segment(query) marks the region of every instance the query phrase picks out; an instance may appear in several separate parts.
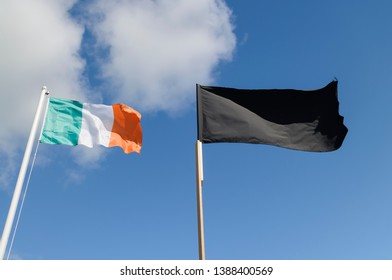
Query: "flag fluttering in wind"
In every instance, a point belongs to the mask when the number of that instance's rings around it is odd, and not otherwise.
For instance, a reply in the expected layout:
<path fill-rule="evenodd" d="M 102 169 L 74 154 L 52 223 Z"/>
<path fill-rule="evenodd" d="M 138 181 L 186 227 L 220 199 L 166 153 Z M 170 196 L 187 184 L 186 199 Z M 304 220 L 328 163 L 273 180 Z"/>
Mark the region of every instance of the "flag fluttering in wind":
<path fill-rule="evenodd" d="M 135 152 L 140 153 L 142 145 L 142 129 L 140 124 L 141 114 L 127 105 L 121 104 L 107 105 L 83 103 L 77 101 L 54 98 L 50 98 L 42 132 L 40 139 L 40 143 L 55 144 L 76 145 L 80 144 L 89 147 L 100 145 L 107 147 L 120 146 L 125 153 Z"/>
<path fill-rule="evenodd" d="M 343 123 L 343 117 L 339 115 L 339 104 L 337 94 L 337 81 L 333 81 L 323 88 L 316 90 L 275 89 L 267 90 L 250 90 L 197 85 L 198 140 L 204 143 L 231 142 L 244 143 L 267 144 L 292 149 L 316 152 L 333 151 L 341 147 L 348 130 Z"/>

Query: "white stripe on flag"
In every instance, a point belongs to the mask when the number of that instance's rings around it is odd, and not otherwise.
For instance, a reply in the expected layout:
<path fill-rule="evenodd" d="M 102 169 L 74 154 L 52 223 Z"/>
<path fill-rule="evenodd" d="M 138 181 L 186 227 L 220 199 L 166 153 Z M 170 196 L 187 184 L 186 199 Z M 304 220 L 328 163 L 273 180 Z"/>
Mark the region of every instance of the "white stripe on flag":
<path fill-rule="evenodd" d="M 93 104 L 83 103 L 81 132 L 80 133 L 78 143 L 84 145 L 88 147 L 92 147 L 95 145 L 102 145 L 108 147 L 111 135 L 114 118 L 112 106 L 103 105 L 99 104 Z"/>

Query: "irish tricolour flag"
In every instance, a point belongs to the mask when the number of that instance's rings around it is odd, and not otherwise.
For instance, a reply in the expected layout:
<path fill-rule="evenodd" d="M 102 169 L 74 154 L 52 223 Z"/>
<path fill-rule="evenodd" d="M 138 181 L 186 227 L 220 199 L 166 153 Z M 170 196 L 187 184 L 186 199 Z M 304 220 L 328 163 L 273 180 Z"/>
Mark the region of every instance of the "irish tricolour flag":
<path fill-rule="evenodd" d="M 130 107 L 123 104 L 106 105 L 82 103 L 77 101 L 54 98 L 50 98 L 40 139 L 40 143 L 54 144 L 77 145 L 84 145 L 88 147 L 92 147 L 98 145 L 109 147 L 118 146 L 122 148 L 125 153 L 135 152 L 140 153 L 142 142 L 142 129 L 140 124 L 141 114 Z"/>

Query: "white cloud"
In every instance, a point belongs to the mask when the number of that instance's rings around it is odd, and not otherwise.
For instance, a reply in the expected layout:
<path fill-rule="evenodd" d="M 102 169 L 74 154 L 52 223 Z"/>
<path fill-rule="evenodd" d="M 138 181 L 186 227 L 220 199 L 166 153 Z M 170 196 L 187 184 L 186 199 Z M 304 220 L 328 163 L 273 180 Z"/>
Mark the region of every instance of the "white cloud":
<path fill-rule="evenodd" d="M 169 1 L 155 0 L 136 1 L 130 0 L 114 0 L 112 1 L 94 1 L 90 8 L 94 21 L 92 27 L 100 45 L 106 45 L 111 50 L 108 59 L 102 66 L 102 73 L 112 87 L 115 99 L 129 102 L 129 104 L 143 110 L 163 110 L 171 112 L 191 104 L 194 99 L 195 83 L 212 83 L 215 68 L 221 60 L 229 60 L 236 43 L 233 27 L 230 21 L 231 12 L 222 0 L 200 0 L 196 1 L 180 0 L 173 0 Z"/>
<path fill-rule="evenodd" d="M 47 85 L 52 96 L 82 100 L 100 100 L 102 95 L 108 100 L 125 102 L 141 112 L 162 110 L 172 113 L 188 107 L 195 101 L 195 83 L 213 83 L 215 69 L 221 61 L 230 60 L 236 41 L 231 20 L 231 12 L 223 0 L 199 0 L 195 1 L 183 0 L 90 0 L 86 10 L 85 2 L 76 0 L 2 0 L 0 12 L 0 121 L 0 189 L 6 190 L 16 176 L 22 156 L 21 152 L 25 146 L 39 98 L 42 85 Z M 94 66 L 94 71 L 102 74 L 100 82 L 104 84 L 106 91 L 96 92 L 95 96 L 90 95 L 91 90 L 83 80 L 83 73 L 89 73 Z M 89 65 L 80 55 L 84 29 L 84 24 L 92 31 L 96 40 L 84 41 L 91 44 L 84 49 L 92 54 L 94 65 Z M 75 162 L 81 165 L 99 160 L 102 156 L 100 150 L 92 153 L 86 153 L 85 160 Z M 76 3 L 79 8 L 76 20 L 70 16 L 69 11 Z M 94 57 L 95 53 L 102 55 L 102 49 L 110 51 L 101 57 Z"/>
<path fill-rule="evenodd" d="M 0 12 L 0 44 L 1 48 L 0 57 L 1 64 L 0 69 L 0 165 L 0 189 L 6 188 L 19 166 L 15 165 L 15 160 L 21 156 L 20 152 L 25 146 L 39 98 L 42 85 L 46 84 L 51 92 L 58 96 L 83 99 L 83 91 L 80 78 L 84 67 L 82 59 L 77 56 L 83 34 L 83 27 L 76 25 L 69 16 L 67 12 L 75 2 L 71 0 L 50 1 L 40 0 L 2 0 Z"/>

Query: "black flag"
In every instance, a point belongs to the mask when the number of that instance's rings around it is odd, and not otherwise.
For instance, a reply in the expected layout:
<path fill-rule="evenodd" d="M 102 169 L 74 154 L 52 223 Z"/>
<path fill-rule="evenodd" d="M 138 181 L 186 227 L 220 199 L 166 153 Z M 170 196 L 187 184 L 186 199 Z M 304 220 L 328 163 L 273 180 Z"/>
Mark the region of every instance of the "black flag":
<path fill-rule="evenodd" d="M 198 140 L 204 143 L 231 142 L 242 143 L 267 144 L 292 149 L 316 152 L 334 151 L 341 146 L 348 130 L 343 123 L 343 117 L 339 115 L 339 104 L 337 94 L 337 81 L 333 81 L 323 88 L 316 90 L 275 89 L 267 90 L 252 90 L 205 86 L 197 85 Z"/>

